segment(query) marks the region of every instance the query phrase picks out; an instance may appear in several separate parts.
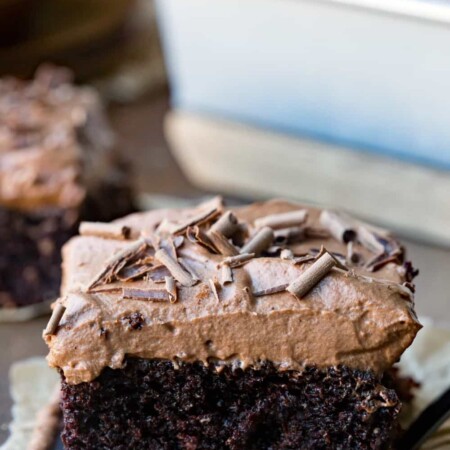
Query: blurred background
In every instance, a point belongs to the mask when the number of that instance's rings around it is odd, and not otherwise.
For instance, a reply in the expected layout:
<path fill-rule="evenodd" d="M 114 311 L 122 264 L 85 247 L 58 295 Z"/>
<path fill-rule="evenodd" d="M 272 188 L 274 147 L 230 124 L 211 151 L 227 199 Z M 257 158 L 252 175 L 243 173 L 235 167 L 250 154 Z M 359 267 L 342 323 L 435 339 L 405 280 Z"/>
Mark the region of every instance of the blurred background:
<path fill-rule="evenodd" d="M 131 160 L 140 203 L 145 207 L 182 204 L 216 192 L 235 202 L 278 196 L 344 209 L 368 221 L 393 229 L 407 244 L 409 255 L 421 272 L 417 282 L 417 311 L 441 324 L 450 324 L 450 71 L 450 3 L 443 1 L 394 0 L 107 0 L 0 0 L 0 76 L 31 77 L 39 63 L 49 62 L 72 68 L 78 83 L 95 85 L 104 99 L 121 151 Z M 7 373 L 11 360 L 46 352 L 43 342 L 27 345 L 28 336 L 38 336 L 45 324 L 46 318 L 19 325 L 24 331 L 12 339 L 11 332 L 17 325 L 1 325 L 0 342 L 7 342 L 8 352 L 1 360 L 0 425 L 8 422 Z M 1 425 L 0 442 L 7 432 Z"/>

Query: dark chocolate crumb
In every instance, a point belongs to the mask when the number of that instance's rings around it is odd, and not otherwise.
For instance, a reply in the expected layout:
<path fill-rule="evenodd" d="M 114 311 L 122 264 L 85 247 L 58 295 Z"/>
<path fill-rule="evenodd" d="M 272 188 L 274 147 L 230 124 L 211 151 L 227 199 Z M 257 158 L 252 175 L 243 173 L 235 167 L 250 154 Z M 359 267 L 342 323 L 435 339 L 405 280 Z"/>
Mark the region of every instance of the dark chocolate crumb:
<path fill-rule="evenodd" d="M 138 312 L 134 312 L 136 313 L 133 313 L 128 316 L 123 317 L 121 320 L 123 324 L 133 330 L 141 330 L 144 324 L 145 324 L 145 320 L 142 314 Z"/>
<path fill-rule="evenodd" d="M 415 277 L 419 274 L 419 269 L 415 269 L 412 264 L 411 261 L 406 261 L 403 263 L 403 267 L 405 270 L 405 278 L 407 282 L 412 282 Z"/>

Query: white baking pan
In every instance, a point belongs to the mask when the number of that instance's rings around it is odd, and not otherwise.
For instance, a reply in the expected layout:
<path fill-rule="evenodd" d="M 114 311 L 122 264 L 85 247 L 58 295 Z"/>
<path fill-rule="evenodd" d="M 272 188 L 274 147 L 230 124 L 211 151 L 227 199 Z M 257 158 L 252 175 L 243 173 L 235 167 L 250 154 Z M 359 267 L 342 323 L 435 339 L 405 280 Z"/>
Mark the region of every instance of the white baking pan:
<path fill-rule="evenodd" d="M 172 88 L 173 104 L 178 108 L 270 128 L 280 132 L 311 137 L 364 151 L 387 155 L 448 170 L 450 166 L 450 2 L 400 0 L 157 0 L 157 8 Z"/>

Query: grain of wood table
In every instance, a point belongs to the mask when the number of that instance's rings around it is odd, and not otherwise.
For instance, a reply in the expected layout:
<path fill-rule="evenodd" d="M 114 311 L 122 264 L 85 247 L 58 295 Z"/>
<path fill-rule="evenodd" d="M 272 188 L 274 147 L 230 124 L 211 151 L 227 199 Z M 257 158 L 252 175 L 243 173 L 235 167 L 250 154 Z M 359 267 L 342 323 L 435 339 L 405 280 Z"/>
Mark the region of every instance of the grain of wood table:
<path fill-rule="evenodd" d="M 136 185 L 139 191 L 177 195 L 185 197 L 194 197 L 205 193 L 190 185 L 179 170 L 170 154 L 162 132 L 163 117 L 169 106 L 167 93 L 156 97 L 145 98 L 133 105 L 115 106 L 111 111 L 111 120 L 118 134 L 119 143 L 124 152 L 129 156 L 136 170 Z M 417 310 L 420 315 L 426 315 L 443 324 L 450 324 L 450 250 L 443 249 L 416 242 L 405 242 L 408 248 L 410 257 L 421 271 L 417 284 Z M 4 441 L 7 435 L 7 425 L 10 420 L 10 411 L 11 403 L 8 390 L 8 369 L 13 362 L 30 356 L 45 355 L 47 350 L 41 338 L 42 332 L 49 318 L 41 318 L 22 324 L 0 324 L 0 444 Z"/>

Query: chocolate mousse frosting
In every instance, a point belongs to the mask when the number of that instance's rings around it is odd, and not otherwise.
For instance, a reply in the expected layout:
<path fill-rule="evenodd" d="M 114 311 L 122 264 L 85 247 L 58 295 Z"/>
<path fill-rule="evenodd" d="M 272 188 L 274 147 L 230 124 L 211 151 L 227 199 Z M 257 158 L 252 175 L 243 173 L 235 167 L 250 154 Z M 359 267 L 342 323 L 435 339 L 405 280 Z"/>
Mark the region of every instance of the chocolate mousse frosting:
<path fill-rule="evenodd" d="M 82 235 L 72 239 L 63 250 L 63 282 L 61 296 L 55 306 L 59 316 L 43 335 L 50 349 L 48 360 L 50 365 L 61 369 L 68 383 L 75 384 L 94 380 L 105 367 L 123 368 L 125 356 L 170 359 L 174 365 L 196 361 L 214 364 L 218 371 L 225 363 L 244 368 L 269 360 L 283 370 L 299 370 L 308 365 L 323 367 L 342 365 L 381 373 L 392 366 L 411 343 L 421 326 L 414 312 L 414 269 L 404 258 L 403 248 L 388 232 L 362 223 L 341 213 L 313 208 L 279 200 L 230 209 L 224 207 L 220 199 L 213 199 L 193 209 L 161 210 L 130 215 L 111 224 L 85 224 L 81 228 Z"/>
<path fill-rule="evenodd" d="M 65 69 L 48 66 L 42 66 L 37 72 L 34 80 L 27 82 L 12 78 L 4 78 L 0 80 L 0 206 L 26 211 L 42 208 L 76 208 L 82 203 L 91 184 L 117 175 L 111 152 L 114 144 L 113 134 L 106 122 L 98 94 L 93 89 L 86 87 L 77 87 L 71 84 L 71 73 Z"/>

